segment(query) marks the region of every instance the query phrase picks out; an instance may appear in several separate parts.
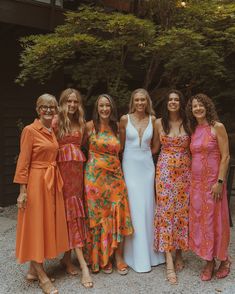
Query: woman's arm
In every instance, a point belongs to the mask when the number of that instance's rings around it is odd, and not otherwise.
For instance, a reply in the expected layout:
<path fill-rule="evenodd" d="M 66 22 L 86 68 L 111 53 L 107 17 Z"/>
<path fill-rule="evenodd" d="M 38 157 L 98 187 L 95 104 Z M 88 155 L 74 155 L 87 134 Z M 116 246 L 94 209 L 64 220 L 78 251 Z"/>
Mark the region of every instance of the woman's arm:
<path fill-rule="evenodd" d="M 20 184 L 20 192 L 17 201 L 18 208 L 24 208 L 26 207 L 27 195 L 27 187 L 29 172 L 31 160 L 33 145 L 33 134 L 32 134 L 29 126 L 28 126 L 23 129 L 21 136 L 20 148 L 20 152 L 17 163 L 16 171 L 14 179 L 14 183 L 16 183 Z"/>
<path fill-rule="evenodd" d="M 221 199 L 222 197 L 222 189 L 224 180 L 226 179 L 229 162 L 230 158 L 229 151 L 229 147 L 228 136 L 225 128 L 223 124 L 218 122 L 216 122 L 214 126 L 214 131 L 217 139 L 220 152 L 221 156 L 221 160 L 219 166 L 219 170 L 217 182 L 212 186 L 212 191 L 215 199 Z"/>
<path fill-rule="evenodd" d="M 121 152 L 123 151 L 125 146 L 126 132 L 126 127 L 128 119 L 127 120 L 127 115 L 123 115 L 120 120 L 119 128 L 120 140 L 121 148 Z"/>
<path fill-rule="evenodd" d="M 152 154 L 155 154 L 159 151 L 161 143 L 160 145 L 160 139 L 159 132 L 161 124 L 161 119 L 157 119 L 153 116 L 152 115 L 153 132 L 152 144 L 151 148 Z"/>

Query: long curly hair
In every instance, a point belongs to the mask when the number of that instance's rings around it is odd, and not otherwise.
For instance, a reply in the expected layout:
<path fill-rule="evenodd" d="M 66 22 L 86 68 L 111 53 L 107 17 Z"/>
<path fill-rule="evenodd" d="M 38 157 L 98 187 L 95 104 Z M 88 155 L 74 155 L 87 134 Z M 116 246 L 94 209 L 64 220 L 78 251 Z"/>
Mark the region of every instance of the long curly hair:
<path fill-rule="evenodd" d="M 214 103 L 213 103 L 212 99 L 205 94 L 201 93 L 195 95 L 190 98 L 187 104 L 186 111 L 187 116 L 189 124 L 190 132 L 193 133 L 194 133 L 195 130 L 198 123 L 192 112 L 192 103 L 195 98 L 198 102 L 202 103 L 206 110 L 206 119 L 209 125 L 213 126 L 219 120 Z"/>
<path fill-rule="evenodd" d="M 70 134 L 71 132 L 71 121 L 69 117 L 68 116 L 68 107 L 67 102 L 69 98 L 69 96 L 73 93 L 75 94 L 78 101 L 78 108 L 76 112 L 74 114 L 72 119 L 73 121 L 74 122 L 78 124 L 80 131 L 83 131 L 85 127 L 85 123 L 84 112 L 83 108 L 81 95 L 80 92 L 72 88 L 67 88 L 61 93 L 59 101 L 58 125 L 58 130 L 57 134 L 58 138 L 62 138 L 66 135 Z"/>
<path fill-rule="evenodd" d="M 147 106 L 145 110 L 146 114 L 151 115 L 155 115 L 155 112 L 152 105 L 152 101 L 150 96 L 147 90 L 146 90 L 142 88 L 138 88 L 132 92 L 130 101 L 129 106 L 129 112 L 130 114 L 135 112 L 134 99 L 135 95 L 138 93 L 142 94 L 146 97 L 147 101 Z"/>
<path fill-rule="evenodd" d="M 98 111 L 98 103 L 100 99 L 104 97 L 105 98 L 109 100 L 111 107 L 111 113 L 109 119 L 109 125 L 116 137 L 118 133 L 118 129 L 117 120 L 118 122 L 117 115 L 117 109 L 115 103 L 113 99 L 110 95 L 106 94 L 102 94 L 100 95 L 99 95 L 95 103 L 93 113 L 93 121 L 95 132 L 97 135 L 100 130 L 100 119 Z"/>
<path fill-rule="evenodd" d="M 186 103 L 185 99 L 183 95 L 179 90 L 172 89 L 168 91 L 163 101 L 161 115 L 162 126 L 165 134 L 169 134 L 170 130 L 170 126 L 169 121 L 170 114 L 168 108 L 169 95 L 173 93 L 178 95 L 179 97 L 180 106 L 179 111 L 179 115 L 182 121 L 182 122 L 179 128 L 183 127 L 186 133 L 190 133 L 189 132 L 187 121 L 186 112 L 185 114 Z"/>

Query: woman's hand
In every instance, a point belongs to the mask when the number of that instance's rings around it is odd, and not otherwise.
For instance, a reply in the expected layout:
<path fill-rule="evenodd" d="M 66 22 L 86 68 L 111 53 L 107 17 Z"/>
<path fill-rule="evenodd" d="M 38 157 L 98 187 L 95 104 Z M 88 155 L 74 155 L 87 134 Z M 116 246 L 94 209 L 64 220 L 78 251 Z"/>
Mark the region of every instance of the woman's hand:
<path fill-rule="evenodd" d="M 20 192 L 20 193 L 17 199 L 17 207 L 20 209 L 25 209 L 27 200 L 27 193 L 25 192 Z"/>
<path fill-rule="evenodd" d="M 222 196 L 223 184 L 216 182 L 218 183 L 216 183 L 213 185 L 211 190 L 215 201 L 221 200 L 222 198 Z"/>

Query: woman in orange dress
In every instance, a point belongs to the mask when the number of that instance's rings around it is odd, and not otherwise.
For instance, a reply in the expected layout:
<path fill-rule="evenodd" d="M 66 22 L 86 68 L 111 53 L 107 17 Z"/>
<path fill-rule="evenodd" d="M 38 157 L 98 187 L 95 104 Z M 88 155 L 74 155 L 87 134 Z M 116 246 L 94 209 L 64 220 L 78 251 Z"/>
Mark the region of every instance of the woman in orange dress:
<path fill-rule="evenodd" d="M 118 155 L 120 150 L 120 144 L 118 136 L 118 129 L 116 112 L 114 102 L 109 95 L 104 94 L 99 96 L 95 104 L 93 120 L 87 123 L 87 130 L 89 138 L 89 156 L 85 171 L 85 197 L 88 210 L 88 215 L 90 230 L 90 237 L 88 242 L 88 246 L 93 272 L 98 272 L 101 268 L 104 273 L 112 273 L 112 268 L 111 257 L 114 255 L 119 274 L 127 274 L 127 266 L 123 260 L 122 255 L 122 246 L 124 237 L 132 234 L 133 232 L 128 204 L 127 191 Z"/>
<path fill-rule="evenodd" d="M 55 128 L 59 145 L 59 151 L 57 161 L 63 181 L 63 192 L 68 230 L 70 251 L 66 252 L 61 262 L 65 266 L 68 273 L 73 275 L 78 273 L 71 261 L 71 250 L 74 249 L 82 270 L 82 276 L 81 283 L 85 288 L 89 288 L 93 286 L 92 280 L 85 260 L 83 254 L 83 249 L 87 236 L 87 228 L 85 219 L 85 215 L 83 193 L 83 164 L 85 160 L 85 156 L 81 150 L 81 146 L 85 127 L 84 113 L 82 103 L 81 95 L 77 90 L 69 88 L 60 93 L 59 108 L 60 108 Z"/>
<path fill-rule="evenodd" d="M 57 103 L 56 98 L 48 94 L 44 94 L 37 99 L 36 108 L 39 118 L 22 130 L 20 152 L 18 159 L 14 182 L 20 184 L 20 193 L 17 200 L 18 206 L 18 217 L 16 243 L 16 257 L 21 264 L 30 260 L 30 267 L 27 275 L 27 279 L 33 280 L 38 278 L 40 286 L 45 293 L 53 294 L 58 292 L 51 282 L 43 268 L 43 262 L 47 259 L 55 258 L 60 253 L 68 250 L 68 236 L 62 190 L 63 182 L 56 164 L 56 159 L 58 151 L 58 143 L 51 127 L 52 121 L 57 109 Z"/>

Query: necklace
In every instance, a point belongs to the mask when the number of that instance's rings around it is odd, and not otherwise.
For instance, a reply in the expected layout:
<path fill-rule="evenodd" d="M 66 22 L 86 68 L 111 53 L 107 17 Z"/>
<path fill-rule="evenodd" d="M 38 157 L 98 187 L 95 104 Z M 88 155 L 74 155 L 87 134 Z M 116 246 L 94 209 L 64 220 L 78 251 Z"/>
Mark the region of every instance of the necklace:
<path fill-rule="evenodd" d="M 52 132 L 52 128 L 50 126 L 49 128 L 44 126 L 44 128 L 45 128 L 50 132 Z"/>

